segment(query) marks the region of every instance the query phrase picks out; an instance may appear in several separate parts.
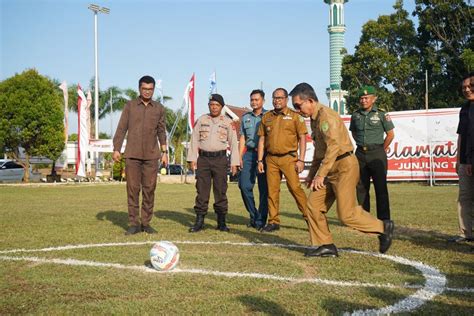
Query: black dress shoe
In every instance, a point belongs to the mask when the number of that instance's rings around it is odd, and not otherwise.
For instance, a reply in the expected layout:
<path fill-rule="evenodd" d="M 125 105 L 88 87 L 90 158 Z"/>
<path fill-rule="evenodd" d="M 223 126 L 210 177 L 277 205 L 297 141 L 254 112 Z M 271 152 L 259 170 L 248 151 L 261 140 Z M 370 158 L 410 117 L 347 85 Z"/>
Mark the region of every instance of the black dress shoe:
<path fill-rule="evenodd" d="M 137 225 L 139 226 L 130 226 L 125 233 L 125 235 L 131 235 L 139 233 L 143 230 L 141 230 L 141 225 Z"/>
<path fill-rule="evenodd" d="M 149 234 L 155 234 L 158 232 L 150 226 L 142 226 L 142 231 Z"/>
<path fill-rule="evenodd" d="M 384 233 L 378 236 L 379 240 L 380 247 L 379 248 L 380 253 L 384 253 L 387 252 L 391 245 L 393 237 L 394 226 L 394 222 L 390 220 L 385 220 L 383 221 L 384 227 Z"/>
<path fill-rule="evenodd" d="M 307 250 L 304 256 L 307 257 L 338 257 L 338 252 L 336 246 L 333 244 L 329 244 L 327 245 L 323 245 L 315 249 L 311 249 Z"/>
<path fill-rule="evenodd" d="M 260 232 L 272 232 L 280 229 L 280 225 L 278 224 L 268 224 L 260 230 L 262 231 Z"/>

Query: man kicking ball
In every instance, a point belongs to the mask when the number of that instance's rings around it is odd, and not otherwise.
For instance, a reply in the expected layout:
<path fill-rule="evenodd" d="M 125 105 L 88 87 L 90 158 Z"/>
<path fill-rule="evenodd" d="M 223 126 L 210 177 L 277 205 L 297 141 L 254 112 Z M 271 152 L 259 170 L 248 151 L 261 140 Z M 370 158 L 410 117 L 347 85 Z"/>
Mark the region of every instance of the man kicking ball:
<path fill-rule="evenodd" d="M 291 92 L 293 107 L 306 117 L 311 117 L 311 126 L 314 145 L 314 155 L 311 167 L 306 182 L 311 191 L 308 197 L 308 219 L 311 244 L 319 246 L 308 250 L 305 255 L 309 257 L 333 257 L 338 256 L 338 251 L 333 242 L 326 218 L 326 214 L 334 202 L 337 201 L 337 211 L 339 219 L 346 225 L 362 232 L 379 234 L 380 247 L 379 251 L 384 254 L 391 245 L 394 226 L 393 221 L 389 220 L 382 221 L 377 219 L 364 210 L 356 201 L 356 188 L 359 178 L 359 171 L 358 162 L 353 153 L 353 146 L 350 140 L 348 132 L 339 114 L 330 108 L 320 104 L 313 88 L 308 83 L 299 83 Z"/>

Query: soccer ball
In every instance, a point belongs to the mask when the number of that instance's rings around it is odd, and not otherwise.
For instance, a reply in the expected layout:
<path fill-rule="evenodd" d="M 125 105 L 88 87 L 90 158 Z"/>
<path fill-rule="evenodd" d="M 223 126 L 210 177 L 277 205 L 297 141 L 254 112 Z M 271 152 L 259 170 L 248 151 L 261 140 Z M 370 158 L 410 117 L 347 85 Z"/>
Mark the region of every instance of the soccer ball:
<path fill-rule="evenodd" d="M 179 250 L 176 245 L 171 242 L 167 241 L 159 241 L 153 245 L 150 251 L 150 258 L 152 266 L 157 270 L 162 271 L 168 271 L 174 269 L 177 265 L 179 261 Z"/>

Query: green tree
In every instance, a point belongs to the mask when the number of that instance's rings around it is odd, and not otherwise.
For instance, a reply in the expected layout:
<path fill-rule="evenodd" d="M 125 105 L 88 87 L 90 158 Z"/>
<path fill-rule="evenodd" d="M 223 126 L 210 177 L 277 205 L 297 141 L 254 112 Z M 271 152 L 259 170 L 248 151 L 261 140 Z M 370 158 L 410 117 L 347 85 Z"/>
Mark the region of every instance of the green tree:
<path fill-rule="evenodd" d="M 41 75 L 35 70 L 31 69 L 0 82 L 0 148 L 19 161 L 19 149 L 23 148 L 25 152 L 25 161 L 21 161 L 26 168 L 24 181 L 29 182 L 30 156 L 45 156 L 54 162 L 60 157 L 65 145 L 63 118 L 63 101 L 57 85 L 51 80 Z"/>
<path fill-rule="evenodd" d="M 378 105 L 387 111 L 415 109 L 421 107 L 420 99 L 422 95 L 418 88 L 420 84 L 419 79 L 413 75 L 419 73 L 420 54 L 416 48 L 416 34 L 413 22 L 408 18 L 409 14 L 403 7 L 403 0 L 397 0 L 394 6 L 395 12 L 390 15 L 382 15 L 376 21 L 370 20 L 363 26 L 362 35 L 353 55 L 346 55 L 343 60 L 342 78 L 343 77 L 342 87 L 349 91 L 348 104 L 349 109 L 355 110 L 358 106 L 357 90 L 364 85 L 374 85 L 378 90 Z"/>
<path fill-rule="evenodd" d="M 423 70 L 428 70 L 430 85 L 430 107 L 451 107 L 462 103 L 459 87 L 460 78 L 469 72 L 474 70 L 474 41 L 472 37 L 474 7 L 462 0 L 415 0 L 416 6 L 413 15 L 417 16 L 419 21 L 418 32 L 418 44 L 421 54 L 421 63 Z"/>

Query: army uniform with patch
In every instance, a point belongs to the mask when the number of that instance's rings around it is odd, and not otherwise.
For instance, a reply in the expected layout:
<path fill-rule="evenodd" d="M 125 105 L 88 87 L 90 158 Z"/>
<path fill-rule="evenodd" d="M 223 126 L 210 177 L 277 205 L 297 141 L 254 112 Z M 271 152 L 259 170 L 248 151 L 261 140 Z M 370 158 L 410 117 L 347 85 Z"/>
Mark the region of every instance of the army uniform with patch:
<path fill-rule="evenodd" d="M 334 244 L 328 225 L 326 215 L 333 203 L 337 200 L 337 213 L 340 220 L 346 225 L 360 231 L 370 233 L 384 233 L 384 223 L 373 217 L 357 204 L 355 188 L 359 179 L 358 161 L 352 152 L 353 148 L 348 132 L 340 116 L 333 110 L 318 103 L 311 119 L 312 136 L 314 141 L 314 155 L 308 178 L 313 180 L 316 175 L 325 178 L 325 187 L 317 191 L 312 191 L 308 197 L 308 214 L 310 237 L 312 245 L 323 245 Z"/>
<path fill-rule="evenodd" d="M 263 117 L 257 134 L 265 137 L 264 148 L 267 155 L 265 159 L 266 165 L 266 173 L 268 188 L 268 224 L 280 224 L 279 210 L 280 206 L 280 186 L 282 179 L 282 174 L 285 176 L 288 188 L 295 200 L 298 208 L 306 220 L 307 216 L 306 204 L 307 202 L 306 194 L 301 186 L 298 173 L 295 169 L 295 165 L 298 160 L 297 150 L 298 150 L 299 139 L 307 134 L 307 129 L 303 117 L 296 112 L 286 107 L 286 108 L 279 112 L 273 110 L 265 113 Z"/>
<path fill-rule="evenodd" d="M 212 182 L 214 197 L 214 209 L 216 213 L 225 215 L 228 210 L 228 202 L 226 194 L 227 188 L 227 179 L 228 161 L 226 153 L 227 148 L 230 147 L 231 157 L 231 165 L 236 166 L 240 164 L 239 157 L 237 136 L 232 120 L 222 115 L 214 118 L 207 114 L 200 117 L 197 121 L 193 130 L 187 160 L 191 162 L 197 162 L 196 179 L 196 183 L 197 195 L 194 208 L 196 214 L 207 215 L 211 185 Z"/>
<path fill-rule="evenodd" d="M 370 212 L 370 180 L 372 179 L 374 185 L 376 196 L 377 217 L 382 220 L 390 220 L 390 214 L 389 197 L 387 185 L 387 156 L 384 147 L 384 134 L 395 128 L 388 113 L 382 111 L 373 105 L 370 111 L 367 112 L 362 109 L 355 111 L 351 118 L 350 129 L 357 145 L 356 156 L 359 162 L 360 174 L 360 180 L 357 186 L 357 194 L 358 200 L 365 210 Z"/>

